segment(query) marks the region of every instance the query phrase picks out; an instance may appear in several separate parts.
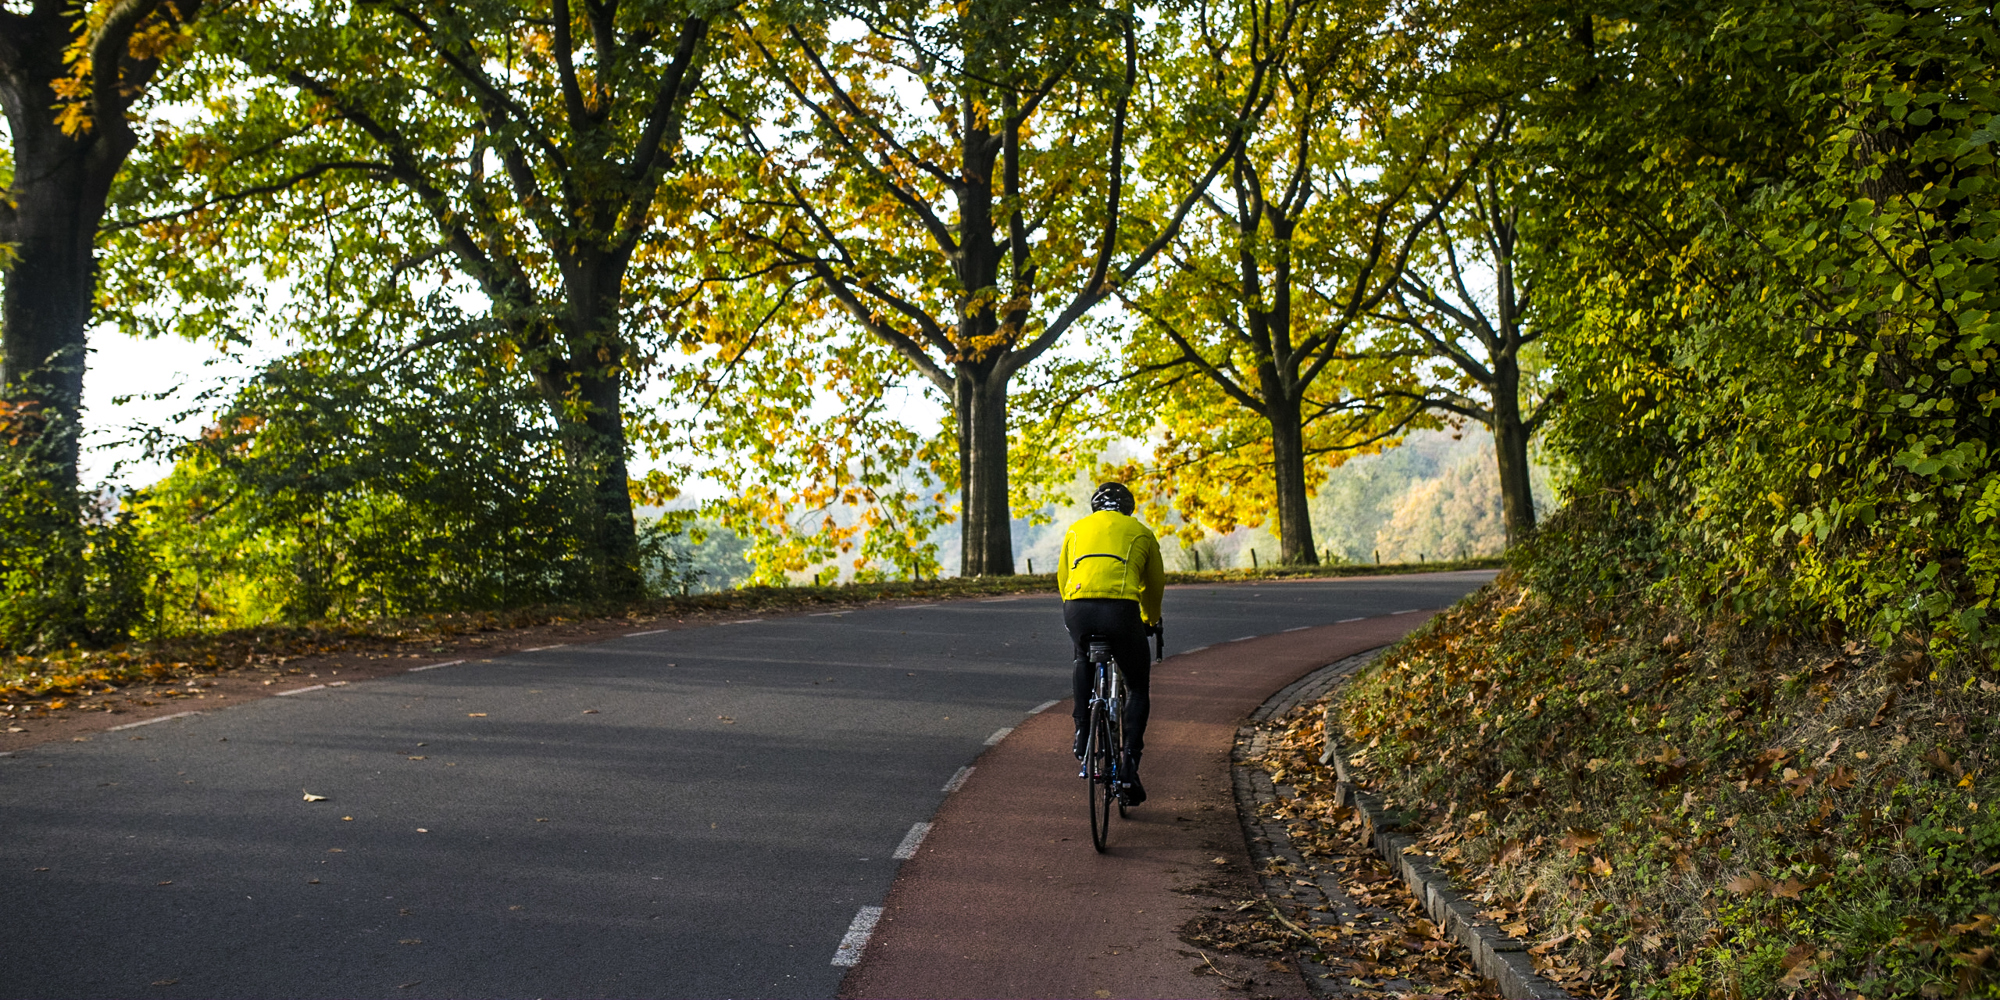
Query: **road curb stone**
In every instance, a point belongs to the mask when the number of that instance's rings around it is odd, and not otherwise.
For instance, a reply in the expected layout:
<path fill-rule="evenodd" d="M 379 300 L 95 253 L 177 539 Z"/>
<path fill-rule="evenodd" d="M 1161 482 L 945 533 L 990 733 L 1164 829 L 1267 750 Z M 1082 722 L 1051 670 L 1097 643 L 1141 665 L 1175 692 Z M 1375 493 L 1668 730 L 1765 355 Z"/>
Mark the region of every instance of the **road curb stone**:
<path fill-rule="evenodd" d="M 1336 766 L 1338 800 L 1361 813 L 1365 838 L 1401 877 L 1439 927 L 1469 953 L 1479 973 L 1493 982 L 1508 1000 L 1565 1000 L 1572 995 L 1535 972 L 1524 943 L 1503 933 L 1495 923 L 1478 915 L 1477 906 L 1454 888 L 1448 877 L 1421 854 L 1404 854 L 1418 844 L 1413 837 L 1397 832 L 1406 819 L 1383 805 L 1379 797 L 1357 788 L 1329 725 L 1320 763 Z M 1264 807 L 1275 804 L 1281 795 L 1263 771 L 1248 764 L 1265 752 L 1266 734 L 1260 725 L 1324 696 L 1343 680 L 1384 653 L 1385 645 L 1329 664 L 1279 691 L 1259 707 L 1239 730 L 1232 750 L 1231 773 L 1240 818 L 1262 888 L 1270 903 L 1301 903 L 1314 924 L 1332 924 L 1357 911 L 1331 873 L 1310 881 L 1294 878 L 1280 869 L 1307 870 L 1282 820 L 1264 821 Z M 1349 992 L 1325 977 L 1329 969 L 1301 959 L 1301 973 L 1317 996 L 1339 996 Z"/>

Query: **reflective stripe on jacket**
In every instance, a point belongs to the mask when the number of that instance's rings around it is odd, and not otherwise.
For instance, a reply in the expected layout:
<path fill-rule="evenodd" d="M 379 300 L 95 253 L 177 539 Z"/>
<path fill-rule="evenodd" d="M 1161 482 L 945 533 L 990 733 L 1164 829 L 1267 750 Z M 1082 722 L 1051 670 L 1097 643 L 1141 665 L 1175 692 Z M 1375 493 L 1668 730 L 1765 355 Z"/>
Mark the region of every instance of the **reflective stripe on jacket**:
<path fill-rule="evenodd" d="M 1059 588 L 1063 600 L 1091 598 L 1121 598 L 1139 601 L 1144 620 L 1153 625 L 1160 621 L 1164 582 L 1164 571 L 1157 538 L 1149 528 L 1135 518 L 1113 511 L 1098 511 L 1075 522 L 1066 533 L 1057 572 Z"/>

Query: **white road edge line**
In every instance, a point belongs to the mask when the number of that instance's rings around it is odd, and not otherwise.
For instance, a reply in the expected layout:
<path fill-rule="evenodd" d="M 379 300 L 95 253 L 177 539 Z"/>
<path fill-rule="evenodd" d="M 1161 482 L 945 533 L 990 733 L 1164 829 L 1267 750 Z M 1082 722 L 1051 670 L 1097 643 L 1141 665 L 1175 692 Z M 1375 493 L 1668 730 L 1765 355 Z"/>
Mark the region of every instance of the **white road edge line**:
<path fill-rule="evenodd" d="M 1416 613 L 1424 609 L 1408 609 L 1391 613 L 1392 616 L 1397 615 L 1413 613 Z"/>
<path fill-rule="evenodd" d="M 202 714 L 201 712 L 191 710 L 111 727 L 105 731 L 109 732 L 125 730 L 181 718 Z"/>
<path fill-rule="evenodd" d="M 933 825 L 929 822 L 919 822 L 914 824 L 891 856 L 897 860 L 907 860 L 912 859 Z"/>
<path fill-rule="evenodd" d="M 1229 642 L 1238 642 L 1258 638 L 1254 635 L 1248 635 L 1229 640 Z"/>
<path fill-rule="evenodd" d="M 732 625 L 753 623 L 762 621 L 762 618 L 754 618 L 750 619 L 737 620 L 721 623 L 727 625 Z"/>
<path fill-rule="evenodd" d="M 652 635 L 672 631 L 671 629 L 659 629 L 632 633 L 628 633 L 625 637 L 635 637 Z"/>
<path fill-rule="evenodd" d="M 946 794 L 954 793 L 960 789 L 976 768 L 969 765 L 960 767 L 941 789 Z"/>
<path fill-rule="evenodd" d="M 813 613 L 807 616 L 814 617 L 842 616 L 851 613 L 848 611 L 834 611 L 836 612 Z"/>
<path fill-rule="evenodd" d="M 1294 632 L 1308 629 L 1313 626 L 1299 626 L 1297 627 L 1290 628 L 1283 630 L 1286 632 Z"/>
<path fill-rule="evenodd" d="M 1184 655 L 1205 650 L 1210 646 L 1204 645 L 1181 651 L 1175 655 Z"/>
<path fill-rule="evenodd" d="M 1340 620 L 1336 622 L 1338 624 L 1366 620 L 1365 616 L 1361 617 L 1353 617 Z"/>
<path fill-rule="evenodd" d="M 461 664 L 465 662 L 464 658 L 456 660 L 448 661 L 409 668 L 408 672 L 418 672 L 436 669 Z"/>
<path fill-rule="evenodd" d="M 325 689 L 328 686 L 324 684 L 318 684 L 309 686 L 277 692 L 273 696 L 289 696 L 312 691 Z"/>
<path fill-rule="evenodd" d="M 570 644 L 557 644 L 539 647 L 528 648 L 521 651 L 523 652 L 534 652 L 554 649 L 563 648 Z"/>
<path fill-rule="evenodd" d="M 1051 699 L 1031 709 L 1027 714 L 1030 715 L 1037 715 L 1059 704 L 1060 699 Z"/>
<path fill-rule="evenodd" d="M 851 967 L 858 965 L 872 932 L 883 912 L 883 908 L 878 906 L 863 906 L 859 910 L 838 947 L 831 963 L 836 966 Z"/>
<path fill-rule="evenodd" d="M 940 606 L 935 603 L 929 603 L 923 604 L 899 606 L 892 609 L 899 610 L 905 610 L 925 608 L 932 608 Z"/>
<path fill-rule="evenodd" d="M 985 745 L 990 747 L 996 745 L 1006 738 L 1015 728 L 1010 726 L 1008 727 L 1003 727 L 997 730 L 985 740 Z"/>

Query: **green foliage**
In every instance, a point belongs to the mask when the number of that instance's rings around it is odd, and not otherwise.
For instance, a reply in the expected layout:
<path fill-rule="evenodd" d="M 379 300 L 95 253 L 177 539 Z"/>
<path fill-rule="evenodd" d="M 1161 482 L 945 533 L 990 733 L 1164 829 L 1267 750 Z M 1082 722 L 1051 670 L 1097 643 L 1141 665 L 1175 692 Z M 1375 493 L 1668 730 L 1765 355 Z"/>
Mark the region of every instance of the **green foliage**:
<path fill-rule="evenodd" d="M 2000 886 L 1992 861 L 2000 840 L 1990 748 L 2000 714 L 2000 687 L 1977 671 L 1944 664 L 1909 646 L 1886 655 L 1865 644 L 1695 621 L 1649 598 L 1646 528 L 1609 504 L 1587 519 L 1568 509 L 1549 522 L 1538 541 L 1544 553 L 1591 547 L 1617 570 L 1567 586 L 1565 565 L 1518 558 L 1523 568 L 1420 630 L 1351 686 L 1333 713 L 1357 773 L 1413 816 L 1423 847 L 1520 937 L 1545 973 L 1596 996 L 1619 984 L 1637 996 L 1867 995 L 1996 996 L 2000 979 L 1991 963 Z"/>
<path fill-rule="evenodd" d="M 60 459 L 67 428 L 42 416 L 45 411 L 34 402 L 0 398 L 0 531 L 0 652 L 42 653 L 71 644 L 101 645 L 119 642 L 146 623 L 144 591 L 153 568 L 151 553 L 140 543 L 130 509 L 119 506 L 114 499 L 61 485 L 71 478 Z"/>
<path fill-rule="evenodd" d="M 1990 445 L 1996 435 L 2000 219 L 1991 146 L 1999 36 L 1990 6 L 1955 2 L 1915 10 L 1899 4 L 1830 0 L 1724 9 L 1667 5 L 1633 21 L 1598 21 L 1595 49 L 1561 64 L 1537 133 L 1542 154 L 1565 169 L 1570 185 L 1561 195 L 1571 238 L 1537 263 L 1559 333 L 1549 348 L 1569 403 L 1553 437 L 1578 468 L 1583 488 L 1625 490 L 1655 516 L 1672 564 L 1661 586 L 1680 600 L 1767 622 L 1828 619 L 1883 646 L 1910 630 L 1935 637 L 1941 648 L 1992 649 L 1987 623 L 2000 556 L 2000 472 Z"/>
<path fill-rule="evenodd" d="M 592 599 L 608 593 L 602 566 L 581 540 L 592 535 L 577 522 L 595 516 L 573 464 L 590 459 L 565 450 L 566 438 L 524 389 L 508 393 L 469 351 L 432 350 L 382 367 L 359 367 L 331 352 L 313 349 L 271 364 L 236 395 L 209 433 L 187 446 L 173 474 L 146 494 L 139 506 L 139 527 L 167 570 L 154 593 L 162 632 L 332 618 L 366 618 Z"/>

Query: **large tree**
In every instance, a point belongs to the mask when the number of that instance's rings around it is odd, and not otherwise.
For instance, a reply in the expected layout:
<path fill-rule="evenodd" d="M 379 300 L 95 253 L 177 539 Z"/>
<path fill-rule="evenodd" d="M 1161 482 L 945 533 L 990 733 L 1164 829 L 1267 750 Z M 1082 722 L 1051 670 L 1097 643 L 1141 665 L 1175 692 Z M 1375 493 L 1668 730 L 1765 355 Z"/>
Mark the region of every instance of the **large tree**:
<path fill-rule="evenodd" d="M 364 311 L 380 290 L 356 286 L 359 274 L 392 284 L 422 279 L 439 288 L 470 281 L 455 302 L 472 317 L 447 317 L 396 349 L 421 349 L 425 340 L 483 339 L 497 368 L 525 372 L 563 431 L 563 458 L 592 497 L 584 535 L 602 567 L 602 593 L 631 594 L 639 583 L 624 398 L 629 378 L 646 360 L 628 323 L 628 279 L 647 240 L 660 237 L 664 187 L 685 167 L 683 128 L 700 82 L 713 10 L 705 4 L 628 5 L 615 0 L 492 0 L 354 4 L 325 0 L 300 6 L 252 7 L 216 21 L 217 47 L 260 82 L 249 95 L 228 71 L 204 97 L 223 111 L 206 131 L 178 138 L 183 160 L 207 164 L 195 186 L 166 177 L 181 205 L 132 224 L 155 243 L 199 245 L 217 234 L 252 253 L 290 254 L 295 296 L 347 297 Z M 298 274 L 301 257 L 315 259 L 325 283 Z M 300 334 L 324 339 L 338 334 L 331 325 Z"/>
<path fill-rule="evenodd" d="M 1009 386 L 1016 375 L 1042 357 L 1097 306 L 1151 262 L 1237 146 L 1242 128 L 1269 98 L 1265 71 L 1296 27 L 1296 9 L 1251 33 L 1180 11 L 1001 0 L 976 0 L 953 7 L 897 2 L 822 5 L 818 19 L 746 19 L 739 25 L 784 99 L 767 109 L 743 109 L 743 140 L 760 161 L 762 192 L 752 228 L 777 269 L 813 279 L 847 320 L 891 347 L 947 399 L 957 441 L 963 575 L 1013 573 L 1009 501 Z M 1204 45 L 1227 52 L 1232 71 L 1219 81 L 1186 75 L 1181 53 Z M 1131 187 L 1141 158 L 1153 159 L 1166 196 L 1136 202 Z M 1243 17 L 1261 19 L 1266 8 L 1252 3 Z M 819 314 L 804 309 L 796 322 L 819 322 Z"/>
<path fill-rule="evenodd" d="M 14 440 L 38 447 L 42 466 L 59 487 L 76 487 L 86 337 L 97 293 L 96 241 L 115 179 L 140 140 L 130 116 L 200 6 L 200 0 L 112 0 L 81 5 L 73 0 L 36 0 L 25 8 L 0 7 L 0 106 L 6 117 L 11 164 L 0 192 L 0 243 L 6 274 L 0 297 L 0 386 L 27 420 Z"/>
<path fill-rule="evenodd" d="M 1226 175 L 1168 251 L 1159 277 L 1127 298 L 1143 317 L 1133 353 L 1140 376 L 1127 389 L 1134 408 L 1156 399 L 1164 433 L 1149 475 L 1186 518 L 1224 531 L 1238 522 L 1257 524 L 1274 508 L 1282 563 L 1318 563 L 1307 501 L 1326 463 L 1378 444 L 1406 425 L 1418 410 L 1400 395 L 1410 377 L 1405 355 L 1371 338 L 1375 309 L 1393 294 L 1411 255 L 1442 208 L 1424 203 L 1422 182 L 1453 124 L 1409 105 L 1394 78 L 1412 59 L 1411 47 L 1376 3 L 1324 6 L 1316 23 L 1272 74 L 1274 99 L 1229 161 Z"/>
<path fill-rule="evenodd" d="M 1421 397 L 1426 406 L 1486 425 L 1493 437 L 1506 536 L 1510 546 L 1524 540 L 1535 528 L 1536 520 L 1527 446 L 1560 398 L 1540 390 L 1530 369 L 1524 372 L 1522 352 L 1541 337 L 1530 318 L 1534 299 L 1522 261 L 1525 222 L 1534 233 L 1530 204 L 1532 193 L 1517 163 L 1489 154 L 1471 166 L 1474 175 L 1469 184 L 1441 175 L 1428 197 L 1443 211 L 1418 264 L 1406 270 L 1396 287 L 1394 302 L 1383 313 L 1408 331 L 1446 371 Z M 1499 131 L 1506 131 L 1511 123 L 1502 120 Z"/>

